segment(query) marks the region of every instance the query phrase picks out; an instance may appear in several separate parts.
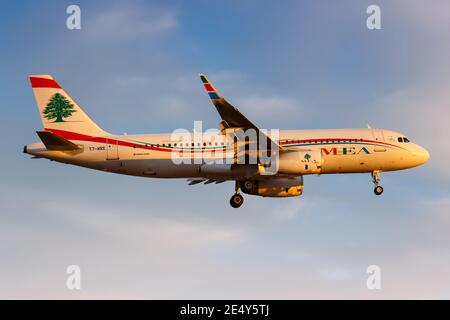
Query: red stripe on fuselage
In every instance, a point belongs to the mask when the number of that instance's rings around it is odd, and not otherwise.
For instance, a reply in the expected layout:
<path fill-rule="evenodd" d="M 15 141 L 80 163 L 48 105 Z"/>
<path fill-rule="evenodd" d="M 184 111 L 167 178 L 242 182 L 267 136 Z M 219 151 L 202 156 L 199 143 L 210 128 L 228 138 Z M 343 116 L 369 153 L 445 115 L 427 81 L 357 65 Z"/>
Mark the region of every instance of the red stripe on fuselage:
<path fill-rule="evenodd" d="M 58 135 L 65 139 L 70 140 L 86 141 L 91 142 L 101 143 L 142 149 L 159 151 L 166 152 L 172 152 L 172 149 L 163 148 L 152 146 L 139 144 L 131 142 L 118 140 L 117 139 L 102 137 L 95 137 L 78 133 L 62 130 L 55 129 L 45 128 L 45 130 L 53 133 Z M 309 143 L 309 141 L 323 141 L 322 143 L 327 144 L 325 141 L 347 141 L 355 139 L 328 138 L 330 139 L 311 139 L 303 140 L 287 139 L 290 141 L 300 141 L 300 143 Z M 370 143 L 374 143 L 404 149 L 399 146 L 392 144 L 387 143 L 374 140 L 358 139 L 355 143 L 361 142 Z M 179 152 L 197 152 L 214 151 L 209 149 L 207 150 L 193 150 L 190 148 L 179 148 Z M 225 147 L 218 147 L 223 149 L 218 151 L 225 151 Z M 282 143 L 279 145 L 285 145 L 288 143 Z"/>
<path fill-rule="evenodd" d="M 318 139 L 306 139 L 302 140 L 294 139 L 284 139 L 287 140 L 279 144 L 281 145 L 296 144 L 298 140 L 300 145 L 301 144 L 308 144 L 319 143 L 327 144 L 328 140 L 331 143 L 338 143 L 336 144 L 343 143 L 356 143 L 360 142 L 373 143 L 379 144 L 401 148 L 401 147 L 397 145 L 379 141 L 377 140 L 360 139 L 350 138 L 322 138 Z"/>
<path fill-rule="evenodd" d="M 45 130 L 53 133 L 65 139 L 70 140 L 84 141 L 100 143 L 122 146 L 141 149 L 158 151 L 167 152 L 172 152 L 172 149 L 166 149 L 158 147 L 138 144 L 133 142 L 123 141 L 111 138 L 99 137 L 95 137 L 87 135 L 61 130 L 55 129 L 45 128 Z M 181 149 L 177 150 L 181 153 L 182 152 L 208 152 L 213 150 L 203 150 Z M 220 147 L 223 149 L 221 151 L 225 151 L 224 147 Z"/>

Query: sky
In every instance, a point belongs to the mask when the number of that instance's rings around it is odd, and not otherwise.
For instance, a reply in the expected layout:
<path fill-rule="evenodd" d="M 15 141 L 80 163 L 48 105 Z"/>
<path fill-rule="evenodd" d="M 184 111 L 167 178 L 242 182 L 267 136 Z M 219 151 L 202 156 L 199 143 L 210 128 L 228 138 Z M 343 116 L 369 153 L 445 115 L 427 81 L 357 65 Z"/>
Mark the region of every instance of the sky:
<path fill-rule="evenodd" d="M 277 1 L 193 1 L 0 1 L 1 124 L 0 209 L 0 298 L 85 299 L 413 299 L 450 299 L 450 153 L 448 121 L 450 117 L 450 2 L 443 0 L 427 1 Z M 276 199 L 246 196 L 244 205 L 237 211 L 227 203 L 234 190 L 234 184 L 188 186 L 186 180 L 157 180 L 110 174 L 36 159 L 22 153 L 23 145 L 39 141 L 35 133 L 42 127 L 27 76 L 31 74 L 51 74 L 104 130 L 118 134 L 171 132 L 178 128 L 191 129 L 195 120 L 202 120 L 204 128 L 216 128 L 220 119 L 201 86 L 197 73 L 205 72 L 223 95 L 261 128 L 293 129 L 375 127 L 400 131 L 430 152 L 430 161 L 419 168 L 382 174 L 383 196 L 375 197 L 370 174 L 306 176 L 304 194 L 298 198 Z M 81 30 L 66 29 L 66 8 L 73 3 L 81 7 Z M 381 8 L 381 30 L 368 30 L 366 8 L 373 3 Z M 80 265 L 82 290 L 67 290 L 68 265 Z M 381 290 L 368 290 L 366 269 L 375 264 L 381 269 Z"/>

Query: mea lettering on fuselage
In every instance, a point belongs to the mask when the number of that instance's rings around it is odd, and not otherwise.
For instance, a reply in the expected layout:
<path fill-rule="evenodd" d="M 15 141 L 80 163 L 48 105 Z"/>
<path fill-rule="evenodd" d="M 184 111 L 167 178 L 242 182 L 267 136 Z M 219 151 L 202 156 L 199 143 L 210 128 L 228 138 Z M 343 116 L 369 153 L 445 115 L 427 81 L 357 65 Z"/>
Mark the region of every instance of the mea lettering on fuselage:
<path fill-rule="evenodd" d="M 368 154 L 370 154 L 369 150 L 365 147 L 360 148 L 352 147 L 335 147 L 331 148 L 321 148 L 321 151 L 323 155 L 355 155 L 363 153 Z"/>

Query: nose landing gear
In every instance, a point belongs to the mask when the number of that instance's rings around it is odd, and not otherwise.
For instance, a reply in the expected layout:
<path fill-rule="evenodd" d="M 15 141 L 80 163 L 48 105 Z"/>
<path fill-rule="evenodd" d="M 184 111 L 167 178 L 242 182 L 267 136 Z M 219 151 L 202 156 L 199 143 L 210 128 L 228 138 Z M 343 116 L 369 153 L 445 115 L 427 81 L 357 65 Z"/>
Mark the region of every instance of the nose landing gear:
<path fill-rule="evenodd" d="M 240 193 L 240 183 L 237 181 L 236 180 L 235 187 L 235 194 L 231 197 L 230 201 L 230 205 L 234 208 L 239 208 L 243 203 L 244 199 L 243 197 Z"/>
<path fill-rule="evenodd" d="M 381 195 L 383 192 L 383 187 L 381 186 L 376 186 L 374 189 L 374 193 L 377 195 Z"/>
<path fill-rule="evenodd" d="M 372 175 L 372 179 L 374 184 L 375 184 L 374 193 L 377 195 L 381 195 L 383 192 L 383 188 L 380 184 L 380 177 L 381 171 L 373 171 L 371 175 Z"/>

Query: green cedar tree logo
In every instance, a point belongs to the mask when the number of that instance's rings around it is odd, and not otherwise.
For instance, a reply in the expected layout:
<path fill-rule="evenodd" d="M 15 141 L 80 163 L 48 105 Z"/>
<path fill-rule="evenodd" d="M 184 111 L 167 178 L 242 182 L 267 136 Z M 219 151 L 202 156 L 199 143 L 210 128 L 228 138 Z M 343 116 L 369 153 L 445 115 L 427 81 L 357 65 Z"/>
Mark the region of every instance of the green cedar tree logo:
<path fill-rule="evenodd" d="M 308 162 L 311 157 L 311 155 L 307 154 L 305 154 L 304 157 Z"/>
<path fill-rule="evenodd" d="M 46 107 L 43 112 L 44 117 L 50 120 L 55 119 L 54 123 L 55 122 L 65 122 L 64 119 L 72 115 L 77 110 L 74 110 L 74 105 L 67 99 L 59 93 L 55 93 L 50 99 Z"/>

